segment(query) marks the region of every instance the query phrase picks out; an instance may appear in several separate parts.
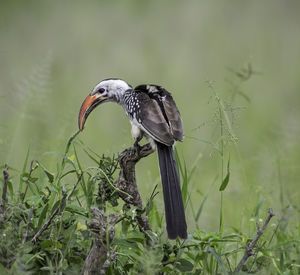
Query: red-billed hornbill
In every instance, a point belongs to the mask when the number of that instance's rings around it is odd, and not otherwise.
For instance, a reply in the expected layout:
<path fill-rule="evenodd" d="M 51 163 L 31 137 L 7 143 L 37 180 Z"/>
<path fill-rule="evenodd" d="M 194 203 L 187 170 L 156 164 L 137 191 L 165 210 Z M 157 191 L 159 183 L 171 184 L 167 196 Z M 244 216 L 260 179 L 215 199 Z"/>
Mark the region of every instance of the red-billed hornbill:
<path fill-rule="evenodd" d="M 176 141 L 183 141 L 183 129 L 181 116 L 173 99 L 170 93 L 160 86 L 154 85 L 140 85 L 133 89 L 129 84 L 122 80 L 113 78 L 101 81 L 86 98 L 81 107 L 78 120 L 79 129 L 83 130 L 86 119 L 94 108 L 104 102 L 115 102 L 122 106 L 130 120 L 132 127 L 132 135 L 135 142 L 135 146 L 139 146 L 138 143 L 144 135 L 153 146 L 157 148 L 165 207 L 165 213 L 168 236 L 170 239 L 174 239 L 178 236 L 183 239 L 187 238 L 187 228 L 178 173 L 173 152 L 173 146 Z"/>

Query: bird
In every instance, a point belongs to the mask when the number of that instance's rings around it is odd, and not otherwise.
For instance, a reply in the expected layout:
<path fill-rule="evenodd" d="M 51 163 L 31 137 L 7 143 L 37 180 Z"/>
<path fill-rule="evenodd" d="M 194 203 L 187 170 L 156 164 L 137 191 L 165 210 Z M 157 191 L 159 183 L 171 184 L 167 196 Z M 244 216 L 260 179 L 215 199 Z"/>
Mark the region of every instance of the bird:
<path fill-rule="evenodd" d="M 131 124 L 131 133 L 134 140 L 134 145 L 139 149 L 139 142 L 143 137 L 147 138 L 152 147 L 157 150 L 165 209 L 166 226 L 169 239 L 175 239 L 179 236 L 182 240 L 187 238 L 187 227 L 183 201 L 181 192 L 179 175 L 177 169 L 174 154 L 174 145 L 176 141 L 182 141 L 184 136 L 182 119 L 179 111 L 171 94 L 161 86 L 152 84 L 146 84 L 140 85 L 134 88 L 122 79 L 115 78 L 103 79 L 99 84 L 98 83 L 82 103 L 78 118 L 78 126 L 80 131 L 83 130 L 87 118 L 94 109 L 101 104 L 108 102 L 114 102 L 123 107 Z"/>

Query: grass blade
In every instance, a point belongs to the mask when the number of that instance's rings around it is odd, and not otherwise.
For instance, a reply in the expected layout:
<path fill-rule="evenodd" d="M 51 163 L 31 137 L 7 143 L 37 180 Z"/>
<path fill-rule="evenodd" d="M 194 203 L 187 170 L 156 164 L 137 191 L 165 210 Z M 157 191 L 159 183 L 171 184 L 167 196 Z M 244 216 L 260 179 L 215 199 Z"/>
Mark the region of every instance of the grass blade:
<path fill-rule="evenodd" d="M 230 176 L 230 155 L 228 160 L 227 167 L 227 173 L 225 177 L 222 182 L 221 187 L 220 185 L 219 191 L 224 191 L 226 188 L 229 182 Z"/>
<path fill-rule="evenodd" d="M 29 154 L 30 149 L 28 148 L 25 159 L 23 167 L 22 172 L 20 175 L 19 193 L 20 196 L 21 196 L 23 189 L 23 185 L 24 181 L 23 176 L 25 174 L 27 165 L 28 164 Z M 22 197 L 20 197 L 20 198 L 22 199 Z"/>

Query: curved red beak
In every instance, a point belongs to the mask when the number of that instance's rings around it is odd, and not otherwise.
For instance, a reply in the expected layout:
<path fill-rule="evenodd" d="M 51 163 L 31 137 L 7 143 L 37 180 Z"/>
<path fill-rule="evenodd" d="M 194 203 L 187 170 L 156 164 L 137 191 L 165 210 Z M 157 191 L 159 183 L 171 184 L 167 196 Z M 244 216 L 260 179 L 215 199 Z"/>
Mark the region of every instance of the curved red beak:
<path fill-rule="evenodd" d="M 93 95 L 88 95 L 82 104 L 80 110 L 78 118 L 78 126 L 80 131 L 82 131 L 87 118 L 93 109 L 103 102 L 108 99 L 107 97 L 97 93 Z"/>

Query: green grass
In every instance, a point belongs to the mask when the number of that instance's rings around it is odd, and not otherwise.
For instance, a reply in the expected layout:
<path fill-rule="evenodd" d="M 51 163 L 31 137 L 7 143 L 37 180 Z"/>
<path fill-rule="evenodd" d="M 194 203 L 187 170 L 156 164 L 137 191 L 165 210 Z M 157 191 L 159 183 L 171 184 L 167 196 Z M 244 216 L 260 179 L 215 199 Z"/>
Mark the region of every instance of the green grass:
<path fill-rule="evenodd" d="M 197 229 L 190 233 L 187 240 L 168 241 L 166 237 L 163 214 L 156 206 L 155 189 L 149 198 L 145 210 L 149 217 L 153 232 L 142 232 L 138 231 L 136 215 L 140 215 L 133 209 L 124 211 L 123 202 L 119 198 L 118 191 L 111 185 L 117 175 L 115 158 L 100 156 L 86 148 L 83 143 L 75 142 L 72 147 L 69 141 L 64 154 L 56 153 L 59 157 L 56 173 L 52 173 L 40 162 L 30 160 L 30 152 L 25 156 L 24 168 L 21 174 L 9 168 L 10 177 L 8 186 L 6 219 L 1 232 L 0 248 L 1 271 L 12 274 L 20 274 L 25 272 L 43 274 L 77 274 L 81 268 L 89 250 L 93 236 L 85 224 L 90 218 L 89 206 L 96 206 L 104 210 L 107 215 L 112 212 L 121 214 L 120 222 L 116 227 L 116 236 L 110 248 L 117 246 L 117 257 L 108 270 L 109 274 L 151 274 L 162 272 L 169 274 L 178 274 L 185 271 L 189 274 L 226 274 L 237 265 L 244 252 L 244 247 L 256 234 L 255 225 L 247 232 L 242 232 L 236 228 L 232 228 L 230 234 L 221 231 L 207 232 Z M 300 256 L 299 245 L 300 232 L 289 232 L 288 226 L 294 210 L 290 207 L 282 210 L 282 216 L 269 226 L 256 247 L 256 256 L 249 259 L 244 267 L 245 271 L 259 271 L 263 274 L 296 274 L 299 270 L 298 260 Z M 189 198 L 189 180 L 192 175 L 177 155 L 179 169 L 183 184 L 183 195 L 186 207 L 191 206 Z M 66 200 L 49 226 L 35 242 L 30 242 L 33 237 L 63 200 L 62 189 L 66 188 Z M 82 165 L 77 155 L 78 150 L 85 152 L 96 166 L 90 167 Z M 194 209 L 194 223 L 198 223 L 205 201 L 210 198 L 208 193 L 200 204 L 198 209 Z M 266 213 L 260 213 L 263 201 L 256 206 L 253 216 L 256 221 L 261 224 L 259 217 L 266 217 Z M 22 242 L 28 225 L 28 237 L 25 243 Z M 221 192 L 225 192 L 226 176 L 222 184 Z M 19 177 L 23 187 L 16 191 Z M 27 219 L 32 208 L 32 220 Z"/>

